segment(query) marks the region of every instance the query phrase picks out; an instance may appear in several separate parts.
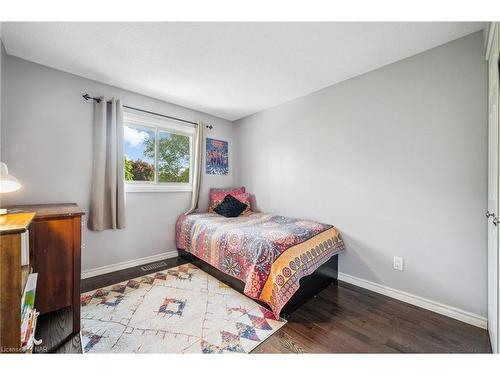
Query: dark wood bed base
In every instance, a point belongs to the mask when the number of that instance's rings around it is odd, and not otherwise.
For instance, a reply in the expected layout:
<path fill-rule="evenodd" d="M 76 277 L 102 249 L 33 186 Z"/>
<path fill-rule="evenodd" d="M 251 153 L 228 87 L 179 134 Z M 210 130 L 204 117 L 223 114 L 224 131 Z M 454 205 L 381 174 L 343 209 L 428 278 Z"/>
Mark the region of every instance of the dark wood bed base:
<path fill-rule="evenodd" d="M 306 302 L 332 283 L 337 284 L 338 270 L 338 253 L 330 258 L 327 262 L 322 265 L 313 273 L 300 279 L 300 287 L 284 307 L 281 312 L 281 317 L 287 317 L 300 306 Z M 211 265 L 193 255 L 183 250 L 178 249 L 180 257 L 198 267 L 239 292 L 243 293 L 244 287 L 244 283 L 237 279 L 224 273 Z M 255 300 L 257 303 L 269 309 L 269 306 L 263 302 Z"/>

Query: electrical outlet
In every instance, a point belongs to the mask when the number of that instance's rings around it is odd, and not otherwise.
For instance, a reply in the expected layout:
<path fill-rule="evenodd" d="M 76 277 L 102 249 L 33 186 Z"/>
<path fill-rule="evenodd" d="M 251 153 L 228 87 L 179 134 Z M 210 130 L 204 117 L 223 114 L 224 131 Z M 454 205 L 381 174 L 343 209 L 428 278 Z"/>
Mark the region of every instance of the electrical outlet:
<path fill-rule="evenodd" d="M 404 269 L 404 262 L 403 258 L 394 256 L 393 261 L 393 268 L 396 270 L 403 271 Z"/>

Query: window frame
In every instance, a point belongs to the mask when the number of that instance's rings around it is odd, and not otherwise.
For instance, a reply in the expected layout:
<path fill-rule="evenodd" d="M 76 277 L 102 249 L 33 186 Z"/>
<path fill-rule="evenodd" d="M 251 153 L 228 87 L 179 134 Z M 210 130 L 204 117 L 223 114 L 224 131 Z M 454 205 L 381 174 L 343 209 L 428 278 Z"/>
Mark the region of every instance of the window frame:
<path fill-rule="evenodd" d="M 123 110 L 123 127 L 130 125 L 134 127 L 150 129 L 154 130 L 155 138 L 154 178 L 154 181 L 125 181 L 125 193 L 131 193 L 156 192 L 192 192 L 193 188 L 194 146 L 195 127 L 190 125 L 182 125 L 172 120 L 153 115 L 142 113 L 132 110 Z M 158 164 L 159 132 L 166 132 L 189 137 L 189 153 L 190 157 L 189 166 L 190 170 L 188 183 L 176 182 L 158 182 Z M 125 148 L 125 140 L 123 140 L 123 148 Z"/>

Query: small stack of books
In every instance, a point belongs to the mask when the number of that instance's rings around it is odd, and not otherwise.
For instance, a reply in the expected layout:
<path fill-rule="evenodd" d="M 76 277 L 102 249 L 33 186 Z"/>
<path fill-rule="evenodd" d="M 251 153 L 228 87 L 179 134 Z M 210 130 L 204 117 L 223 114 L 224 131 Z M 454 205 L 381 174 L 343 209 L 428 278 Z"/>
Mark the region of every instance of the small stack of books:
<path fill-rule="evenodd" d="M 32 352 L 34 344 L 38 345 L 42 342 L 35 340 L 34 335 L 37 319 L 39 314 L 34 307 L 35 296 L 37 280 L 37 273 L 31 273 L 28 277 L 21 302 L 21 334 L 22 352 Z"/>

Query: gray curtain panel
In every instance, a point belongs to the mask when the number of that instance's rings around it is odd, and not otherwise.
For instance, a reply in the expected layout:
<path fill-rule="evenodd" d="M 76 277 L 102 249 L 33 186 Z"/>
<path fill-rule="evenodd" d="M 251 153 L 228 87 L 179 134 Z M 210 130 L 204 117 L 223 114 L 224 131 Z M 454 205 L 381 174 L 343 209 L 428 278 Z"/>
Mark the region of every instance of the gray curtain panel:
<path fill-rule="evenodd" d="M 119 100 L 112 99 L 108 103 L 102 96 L 99 103 L 94 102 L 93 171 L 88 226 L 90 230 L 99 231 L 110 229 L 120 229 L 125 228 L 125 208 L 124 175 L 123 120 L 122 106 Z"/>
<path fill-rule="evenodd" d="M 191 203 L 189 210 L 185 214 L 189 214 L 195 211 L 198 207 L 200 192 L 202 172 L 203 149 L 204 131 L 204 127 L 202 123 L 198 122 L 194 139 L 194 150 L 193 187 Z"/>

